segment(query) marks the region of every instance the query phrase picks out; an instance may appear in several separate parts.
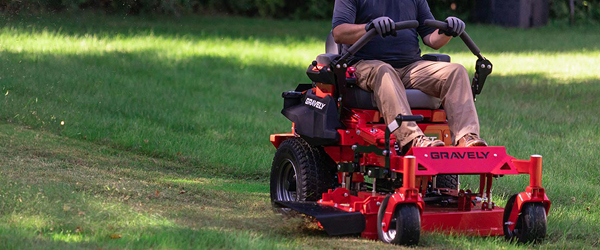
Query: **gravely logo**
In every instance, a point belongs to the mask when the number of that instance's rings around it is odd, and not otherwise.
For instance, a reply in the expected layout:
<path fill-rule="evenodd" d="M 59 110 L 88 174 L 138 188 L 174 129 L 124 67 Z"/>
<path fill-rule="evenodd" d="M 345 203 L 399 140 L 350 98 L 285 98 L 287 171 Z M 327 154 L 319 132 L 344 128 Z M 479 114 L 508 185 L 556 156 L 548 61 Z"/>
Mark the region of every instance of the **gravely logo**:
<path fill-rule="evenodd" d="M 479 159 L 487 159 L 489 154 L 489 152 L 431 152 L 431 159 L 466 159 L 472 160 Z"/>
<path fill-rule="evenodd" d="M 321 102 L 315 100 L 307 97 L 305 101 L 305 105 L 308 105 L 316 108 L 322 110 L 325 106 L 325 104 Z"/>

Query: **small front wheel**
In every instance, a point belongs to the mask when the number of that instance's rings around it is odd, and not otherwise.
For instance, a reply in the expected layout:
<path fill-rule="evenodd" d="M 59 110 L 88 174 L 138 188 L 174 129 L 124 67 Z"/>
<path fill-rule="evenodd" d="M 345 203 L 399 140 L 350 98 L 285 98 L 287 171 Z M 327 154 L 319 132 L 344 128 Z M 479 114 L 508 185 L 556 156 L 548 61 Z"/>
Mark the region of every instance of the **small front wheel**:
<path fill-rule="evenodd" d="M 546 235 L 547 227 L 546 211 L 542 203 L 525 203 L 518 217 L 514 230 L 509 229 L 507 224 L 508 218 L 512 209 L 516 209 L 515 203 L 516 195 L 513 195 L 508 201 L 505 209 L 504 220 L 503 222 L 504 226 L 505 239 L 510 240 L 518 239 L 519 242 L 524 243 L 534 243 L 541 242 Z"/>
<path fill-rule="evenodd" d="M 377 220 L 377 228 L 379 239 L 383 242 L 400 245 L 417 245 L 420 237 L 421 222 L 420 219 L 420 212 L 415 204 L 398 204 L 393 215 L 387 232 L 384 232 L 382 223 L 386 208 L 390 199 L 391 195 L 388 195 L 383 201 L 379 209 Z"/>

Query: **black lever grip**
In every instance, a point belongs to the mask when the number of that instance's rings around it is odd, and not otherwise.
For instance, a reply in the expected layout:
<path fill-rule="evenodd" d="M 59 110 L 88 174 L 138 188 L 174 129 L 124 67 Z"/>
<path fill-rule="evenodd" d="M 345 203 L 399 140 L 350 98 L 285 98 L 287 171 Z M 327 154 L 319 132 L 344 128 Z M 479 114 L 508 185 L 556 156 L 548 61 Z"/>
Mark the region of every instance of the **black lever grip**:
<path fill-rule="evenodd" d="M 424 119 L 423 115 L 398 115 L 395 119 L 399 122 L 412 121 L 419 122 L 424 120 Z"/>
<path fill-rule="evenodd" d="M 424 120 L 424 117 L 421 115 L 401 115 L 401 114 L 395 117 L 395 118 L 387 127 L 386 133 L 392 133 L 400 127 L 402 122 L 411 121 L 419 122 L 420 121 Z M 386 145 L 387 143 L 389 139 L 386 139 Z"/>
<path fill-rule="evenodd" d="M 480 59 L 484 59 L 482 55 L 481 54 L 480 50 L 467 33 L 465 30 L 460 36 L 460 37 L 465 44 L 475 56 L 476 56 Z M 448 25 L 446 22 L 434 20 L 433 19 L 429 19 L 424 21 L 424 25 L 442 30 L 442 31 L 446 31 L 448 29 Z"/>

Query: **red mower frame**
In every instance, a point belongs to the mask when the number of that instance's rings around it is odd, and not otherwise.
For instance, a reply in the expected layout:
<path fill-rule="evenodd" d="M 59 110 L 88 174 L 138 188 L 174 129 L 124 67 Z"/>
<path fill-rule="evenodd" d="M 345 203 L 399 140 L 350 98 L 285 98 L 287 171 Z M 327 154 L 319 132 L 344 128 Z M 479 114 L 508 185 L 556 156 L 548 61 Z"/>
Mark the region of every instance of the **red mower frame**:
<path fill-rule="evenodd" d="M 516 239 L 522 242 L 537 242 L 546 236 L 546 217 L 551 204 L 542 185 L 542 157 L 534 154 L 527 160 L 517 159 L 507 154 L 504 147 L 453 147 L 445 113 L 443 109 L 412 109 L 413 116 L 398 116 L 393 124 L 383 124 L 378 110 L 342 107 L 340 90 L 335 87 L 352 82 L 354 69 L 345 65 L 345 60 L 377 34 L 371 30 L 344 54 L 327 63 L 312 62 L 308 72 L 314 82 L 311 88 L 296 92 L 301 101 L 294 103 L 318 111 L 329 103 L 335 104 L 341 128 L 335 129 L 335 138 L 326 142 L 299 133 L 298 125 L 305 120 L 293 120 L 291 133 L 272 134 L 269 139 L 278 150 L 274 160 L 271 178 L 271 196 L 274 206 L 278 208 L 284 207 L 315 217 L 328 233 L 334 235 L 360 233 L 363 238 L 378 239 L 389 243 L 409 245 L 418 244 L 421 230 L 451 232 L 470 235 L 491 236 L 505 235 L 506 239 Z M 416 121 L 425 134 L 439 138 L 446 143 L 446 147 L 412 148 L 404 154 L 393 148 L 396 139 L 392 133 L 400 123 L 408 120 Z M 510 198 L 505 209 L 497 206 L 492 199 L 492 185 L 494 180 L 505 175 L 530 174 L 529 185 L 524 191 Z M 473 86 L 473 95 L 479 94 L 486 77 L 491 71 L 491 63 L 481 55 L 477 47 L 465 32 L 461 37 L 465 43 L 478 58 Z M 480 175 L 479 190 L 461 190 L 457 182 L 452 185 L 439 186 L 439 179 L 460 175 Z M 334 186 L 318 186 L 328 181 L 319 179 L 312 191 L 323 190 L 322 194 L 316 196 L 305 193 L 312 178 L 321 178 L 332 164 L 338 170 L 332 175 L 328 175 Z M 396 23 L 397 29 L 414 28 L 419 25 L 415 20 Z M 377 190 L 379 181 L 396 183 L 391 190 Z M 424 24 L 444 30 L 446 23 L 429 20 Z M 312 165 L 302 162 L 300 157 L 319 157 Z M 328 78 L 311 76 L 311 71 L 326 74 Z M 317 174 L 305 175 L 304 165 Z M 315 98 L 309 99 L 306 92 L 314 94 Z M 364 182 L 368 176 L 372 183 Z"/>

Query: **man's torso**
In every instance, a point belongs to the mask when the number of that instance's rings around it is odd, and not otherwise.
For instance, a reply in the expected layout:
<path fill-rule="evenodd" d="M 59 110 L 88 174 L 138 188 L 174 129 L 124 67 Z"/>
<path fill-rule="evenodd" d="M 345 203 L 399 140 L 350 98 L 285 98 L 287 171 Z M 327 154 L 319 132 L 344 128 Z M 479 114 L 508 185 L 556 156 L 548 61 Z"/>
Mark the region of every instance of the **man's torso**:
<path fill-rule="evenodd" d="M 332 23 L 334 28 L 338 25 L 342 23 L 364 24 L 380 16 L 388 16 L 396 22 L 410 20 L 417 20 L 421 23 L 426 19 L 434 19 L 425 0 L 336 0 L 336 4 Z M 371 59 L 381 60 L 391 64 L 395 67 L 403 67 L 415 61 L 420 60 L 421 53 L 417 34 L 424 36 L 432 33 L 434 29 L 422 26 L 417 29 L 407 29 L 399 31 L 396 37 L 390 36 L 383 38 L 378 36 L 356 53 L 355 60 L 362 59 Z"/>

